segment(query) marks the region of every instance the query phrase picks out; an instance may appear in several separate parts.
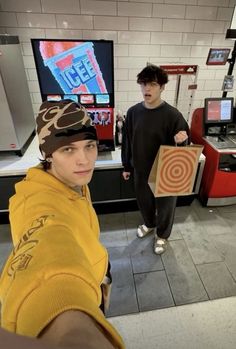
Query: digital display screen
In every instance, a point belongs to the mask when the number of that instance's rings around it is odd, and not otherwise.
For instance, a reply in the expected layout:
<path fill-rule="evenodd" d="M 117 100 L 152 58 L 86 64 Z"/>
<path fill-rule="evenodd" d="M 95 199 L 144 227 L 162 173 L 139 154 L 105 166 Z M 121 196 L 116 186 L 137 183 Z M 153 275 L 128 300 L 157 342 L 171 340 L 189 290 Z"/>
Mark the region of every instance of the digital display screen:
<path fill-rule="evenodd" d="M 101 94 L 96 95 L 96 100 L 97 104 L 108 104 L 110 103 L 110 99 L 108 94 Z"/>
<path fill-rule="evenodd" d="M 217 49 L 211 48 L 209 51 L 209 52 L 206 63 L 208 65 L 225 65 L 227 61 L 230 51 L 230 49 L 222 48 L 224 49 Z"/>
<path fill-rule="evenodd" d="M 78 103 L 78 96 L 73 94 L 69 95 L 64 95 L 63 98 L 64 100 L 67 99 L 73 100 L 74 102 Z"/>
<path fill-rule="evenodd" d="M 109 96 L 109 106 L 114 108 L 114 77 L 113 54 L 113 41 L 105 40 L 88 40 L 40 39 L 31 39 L 32 46 L 42 98 L 46 100 L 48 95 L 87 95 L 93 95 L 96 102 L 95 96 L 105 94 Z"/>
<path fill-rule="evenodd" d="M 233 120 L 233 105 L 234 99 L 225 97 L 226 98 L 206 98 L 205 101 L 205 112 L 204 110 L 205 116 L 205 123 L 231 123 Z"/>
<path fill-rule="evenodd" d="M 87 104 L 85 105 L 90 104 L 94 104 L 94 95 L 80 95 L 80 103 L 83 104 Z"/>

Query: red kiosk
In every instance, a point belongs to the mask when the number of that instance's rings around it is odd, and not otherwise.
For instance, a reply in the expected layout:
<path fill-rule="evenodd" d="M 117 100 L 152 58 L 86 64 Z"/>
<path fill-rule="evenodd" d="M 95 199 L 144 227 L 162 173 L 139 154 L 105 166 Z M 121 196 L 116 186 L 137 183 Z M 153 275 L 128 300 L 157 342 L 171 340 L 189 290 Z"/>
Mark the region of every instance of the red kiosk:
<path fill-rule="evenodd" d="M 203 204 L 207 206 L 222 206 L 236 203 L 236 122 L 234 114 L 233 102 L 233 98 L 221 97 L 223 98 L 205 98 L 205 108 L 199 108 L 195 110 L 192 116 L 191 127 L 191 136 L 192 142 L 204 145 L 203 153 L 206 157 L 205 165 L 203 173 L 199 195 Z"/>

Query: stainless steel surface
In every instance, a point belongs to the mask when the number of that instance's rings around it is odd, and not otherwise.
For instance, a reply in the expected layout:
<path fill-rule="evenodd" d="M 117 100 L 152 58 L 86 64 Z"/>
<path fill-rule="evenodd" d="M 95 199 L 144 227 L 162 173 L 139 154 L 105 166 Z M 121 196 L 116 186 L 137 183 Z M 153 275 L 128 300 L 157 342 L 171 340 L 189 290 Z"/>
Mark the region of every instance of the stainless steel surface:
<path fill-rule="evenodd" d="M 33 132 L 35 127 L 35 122 L 31 99 L 25 72 L 22 54 L 21 51 L 20 44 L 0 44 L 0 104 L 1 116 L 0 139 L 0 151 L 20 150 Z"/>

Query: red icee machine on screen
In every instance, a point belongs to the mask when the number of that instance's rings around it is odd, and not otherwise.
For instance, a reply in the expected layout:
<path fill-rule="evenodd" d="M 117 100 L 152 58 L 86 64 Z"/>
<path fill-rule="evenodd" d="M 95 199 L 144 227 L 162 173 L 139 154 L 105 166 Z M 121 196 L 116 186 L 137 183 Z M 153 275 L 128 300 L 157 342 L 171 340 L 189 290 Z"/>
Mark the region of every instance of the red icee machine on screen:
<path fill-rule="evenodd" d="M 236 203 L 236 124 L 234 102 L 233 98 L 221 97 L 223 98 L 206 98 L 204 108 L 199 108 L 194 111 L 191 123 L 191 138 L 193 142 L 204 145 L 203 152 L 206 158 L 199 195 L 203 204 L 207 206 L 220 206 L 234 204 Z"/>
<path fill-rule="evenodd" d="M 103 40 L 82 40 L 48 39 L 31 39 L 34 56 L 42 100 L 52 100 L 71 99 L 85 106 L 96 127 L 98 135 L 100 151 L 114 150 L 114 77 L 113 54 L 113 41 Z"/>

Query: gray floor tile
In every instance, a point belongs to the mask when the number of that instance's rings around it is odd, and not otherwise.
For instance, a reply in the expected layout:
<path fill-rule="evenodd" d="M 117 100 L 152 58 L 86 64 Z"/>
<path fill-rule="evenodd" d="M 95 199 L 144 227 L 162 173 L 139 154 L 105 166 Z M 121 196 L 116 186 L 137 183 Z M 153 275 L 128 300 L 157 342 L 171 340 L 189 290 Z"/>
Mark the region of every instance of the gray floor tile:
<path fill-rule="evenodd" d="M 128 314 L 138 312 L 138 307 L 135 289 L 134 280 L 129 254 L 127 248 L 123 247 L 117 247 L 108 249 L 109 253 L 112 271 L 113 282 L 112 287 L 110 308 L 106 316 L 112 316 Z"/>
<path fill-rule="evenodd" d="M 230 226 L 231 230 L 232 233 L 236 234 L 236 216 L 234 212 L 222 212 L 220 215 L 224 218 L 229 226 Z M 235 212 L 236 210 L 236 205 L 235 207 Z"/>
<path fill-rule="evenodd" d="M 153 251 L 153 241 L 154 239 L 153 234 L 141 239 L 140 239 L 135 236 L 133 240 L 128 240 L 130 241 L 129 246 L 129 252 L 132 264 L 134 274 L 135 273 L 141 273 L 150 271 L 163 270 L 163 265 L 160 256 L 155 255 Z M 127 233 L 128 236 L 134 232 L 130 229 Z"/>
<path fill-rule="evenodd" d="M 131 212 L 126 212 L 125 215 L 125 220 L 126 228 L 129 229 L 137 229 L 138 225 L 143 224 L 143 219 L 141 215 L 140 211 L 135 211 Z"/>
<path fill-rule="evenodd" d="M 234 279 L 236 282 L 236 238 L 235 234 L 229 234 L 225 235 L 220 235 L 214 236 L 214 240 L 212 237 L 212 241 L 215 245 L 221 255 L 222 255 L 223 259 Z"/>
<path fill-rule="evenodd" d="M 183 231 L 182 234 L 189 251 L 195 264 L 201 264 L 214 262 L 221 261 L 223 260 L 221 255 L 212 242 L 211 238 L 200 228 L 200 229 L 196 227 L 196 228 L 191 231 Z"/>
<path fill-rule="evenodd" d="M 10 242 L 12 241 L 11 237 L 10 226 L 9 224 L 0 224 L 0 243 L 3 242 Z"/>
<path fill-rule="evenodd" d="M 224 262 L 213 263 L 200 265 L 197 266 L 198 271 L 203 282 L 210 299 L 214 299 L 227 297 L 232 296 L 236 296 L 236 283 L 233 279 L 226 266 Z"/>
<path fill-rule="evenodd" d="M 174 306 L 174 302 L 171 293 L 167 279 L 164 271 L 157 271 L 153 272 L 138 274 L 134 274 L 139 307 L 140 311 L 146 311 L 160 308 L 164 308 Z"/>
<path fill-rule="evenodd" d="M 0 242 L 0 273 L 8 257 L 9 256 L 12 249 L 12 244 L 7 242 Z"/>
<path fill-rule="evenodd" d="M 175 303 L 177 305 L 186 304 L 201 301 L 207 300 L 208 298 L 207 294 L 197 272 L 197 271 L 184 241 L 179 240 L 170 242 L 167 250 L 162 256 L 163 263 L 165 268 Z"/>
<path fill-rule="evenodd" d="M 110 247 L 114 247 L 127 246 L 128 244 L 127 236 L 126 231 L 125 231 L 115 230 L 117 231 L 106 232 L 102 232 L 100 235 L 100 240 L 103 245 L 108 248 Z"/>
<path fill-rule="evenodd" d="M 115 213 L 113 214 L 109 214 L 99 215 L 98 218 L 100 226 L 100 231 L 103 232 L 121 231 L 125 231 L 125 226 L 124 213 Z"/>

